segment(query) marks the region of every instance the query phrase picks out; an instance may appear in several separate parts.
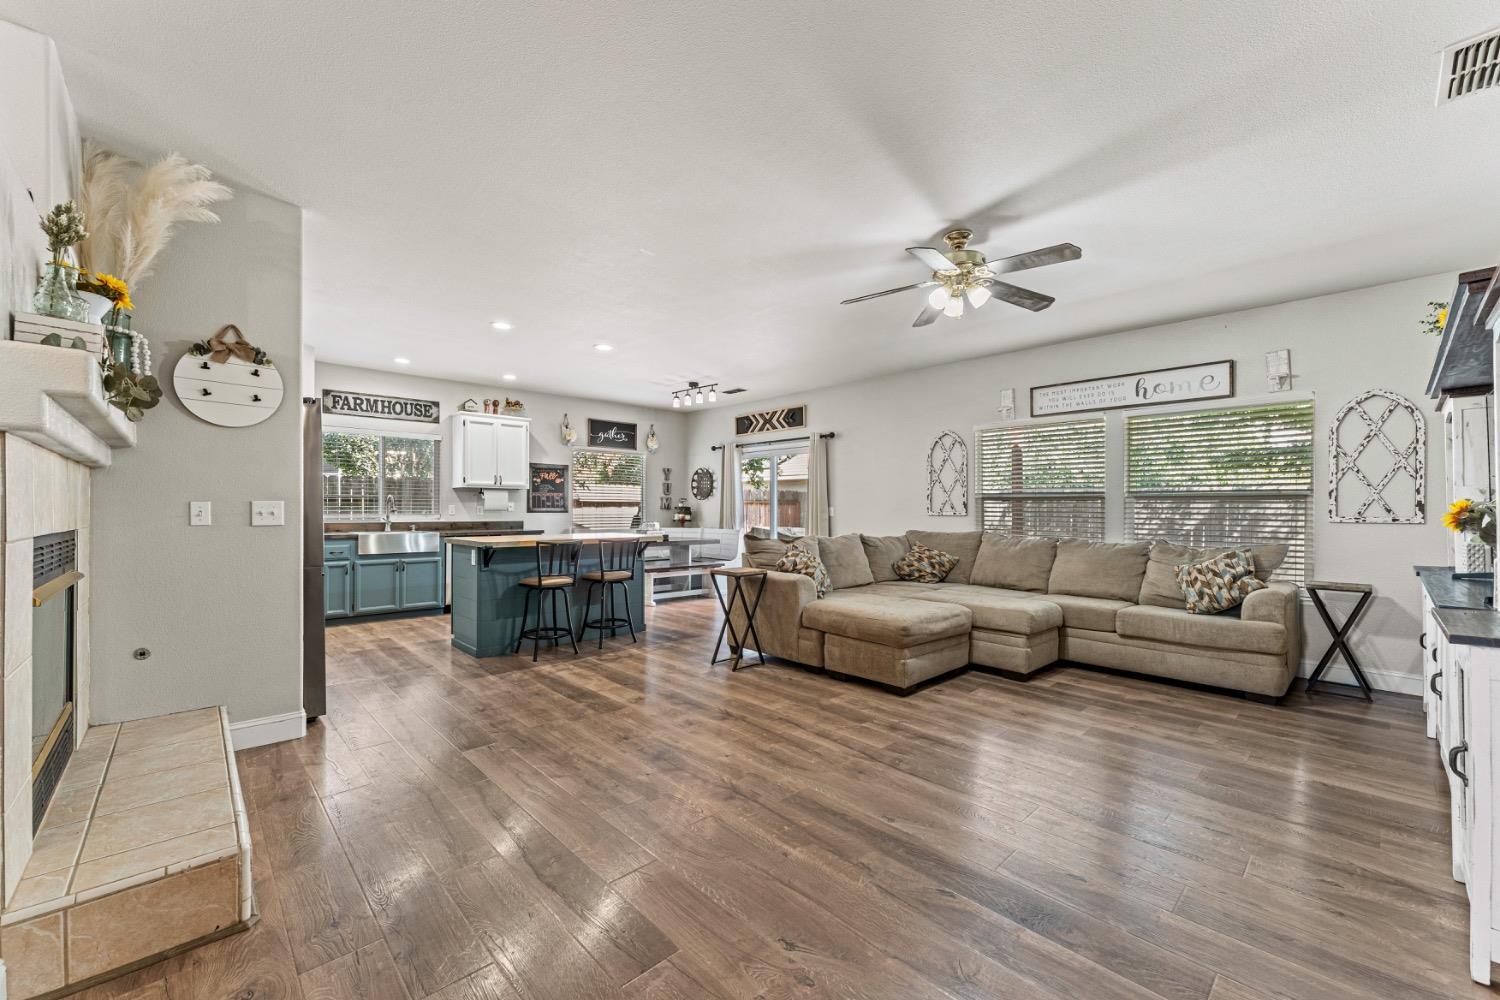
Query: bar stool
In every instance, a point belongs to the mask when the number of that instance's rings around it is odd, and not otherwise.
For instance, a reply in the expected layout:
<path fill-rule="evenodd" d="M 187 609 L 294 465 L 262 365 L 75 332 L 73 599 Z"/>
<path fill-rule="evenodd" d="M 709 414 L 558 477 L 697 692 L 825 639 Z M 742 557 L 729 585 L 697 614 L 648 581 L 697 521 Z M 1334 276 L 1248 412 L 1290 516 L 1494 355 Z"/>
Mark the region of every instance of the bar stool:
<path fill-rule="evenodd" d="M 524 641 L 530 639 L 533 643 L 533 662 L 537 661 L 540 641 L 550 641 L 555 647 L 563 636 L 569 638 L 574 654 L 579 653 L 571 625 L 570 590 L 575 585 L 580 546 L 577 542 L 537 542 L 535 548 L 537 562 L 535 575 L 521 579 L 518 584 L 527 590 L 522 618 L 522 629 L 518 636 L 514 652 L 518 654 Z M 530 628 L 525 627 L 533 594 L 537 596 L 536 624 Z M 565 625 L 558 625 L 558 609 L 559 595 L 561 600 Z M 550 625 L 545 606 L 549 601 L 551 605 Z"/>
<path fill-rule="evenodd" d="M 620 627 L 628 628 L 633 642 L 637 642 L 630 609 L 628 585 L 635 576 L 637 563 L 646 543 L 630 540 L 598 541 L 598 568 L 583 573 L 581 578 L 588 584 L 584 617 L 578 631 L 580 641 L 586 629 L 595 629 L 598 634 L 598 648 L 602 649 L 606 629 L 614 638 Z M 590 619 L 589 615 L 593 607 L 593 595 L 595 586 L 602 588 L 599 617 Z M 616 587 L 624 599 L 625 617 L 618 616 L 615 600 Z"/>

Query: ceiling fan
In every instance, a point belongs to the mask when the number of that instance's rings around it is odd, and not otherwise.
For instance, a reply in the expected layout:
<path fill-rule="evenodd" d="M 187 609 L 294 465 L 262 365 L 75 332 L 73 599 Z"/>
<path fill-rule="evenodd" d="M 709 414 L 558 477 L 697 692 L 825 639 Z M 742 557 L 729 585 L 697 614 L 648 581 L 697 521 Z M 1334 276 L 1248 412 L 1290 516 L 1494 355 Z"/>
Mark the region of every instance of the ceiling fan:
<path fill-rule="evenodd" d="M 991 298 L 996 298 L 1035 312 L 1045 309 L 1056 301 L 1053 297 L 998 280 L 997 275 L 1079 259 L 1083 251 L 1075 245 L 1066 243 L 990 261 L 980 253 L 966 248 L 973 234 L 968 229 L 955 229 L 942 237 L 952 250 L 945 254 L 932 247 L 910 247 L 906 250 L 933 271 L 931 279 L 909 285 L 844 300 L 841 304 L 851 304 L 914 289 L 933 288 L 924 307 L 912 325 L 918 327 L 931 324 L 941 315 L 957 318 L 963 315 L 965 298 L 971 308 L 977 309 Z"/>

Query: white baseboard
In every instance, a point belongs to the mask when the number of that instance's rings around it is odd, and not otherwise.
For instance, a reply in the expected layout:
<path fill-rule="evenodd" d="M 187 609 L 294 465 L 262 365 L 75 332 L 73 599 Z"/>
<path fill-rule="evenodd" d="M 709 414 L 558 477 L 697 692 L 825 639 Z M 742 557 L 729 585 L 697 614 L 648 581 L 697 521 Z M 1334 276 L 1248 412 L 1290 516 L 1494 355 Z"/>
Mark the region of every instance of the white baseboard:
<path fill-rule="evenodd" d="M 234 749 L 238 751 L 290 740 L 299 739 L 306 735 L 306 712 L 300 709 L 294 712 L 231 723 L 230 728 Z"/>
<path fill-rule="evenodd" d="M 1366 668 L 1362 668 L 1367 680 L 1375 690 L 1418 696 L 1422 694 L 1423 677 L 1400 672 Z M 1324 679 L 1332 683 L 1353 686 L 1357 683 L 1346 665 L 1332 665 L 1324 675 Z M 1299 671 L 1299 676 L 1307 679 L 1311 674 L 1316 662 L 1304 662 Z"/>

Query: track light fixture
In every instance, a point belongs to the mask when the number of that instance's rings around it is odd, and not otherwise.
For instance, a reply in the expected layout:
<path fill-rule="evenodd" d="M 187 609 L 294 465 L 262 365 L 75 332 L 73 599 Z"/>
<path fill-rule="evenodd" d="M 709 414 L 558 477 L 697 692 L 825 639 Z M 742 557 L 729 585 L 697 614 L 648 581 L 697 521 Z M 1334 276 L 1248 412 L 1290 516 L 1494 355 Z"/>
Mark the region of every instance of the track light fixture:
<path fill-rule="evenodd" d="M 687 388 L 672 392 L 672 408 L 688 407 L 716 402 L 717 398 L 717 383 L 707 384 L 702 384 L 696 381 L 688 381 Z"/>

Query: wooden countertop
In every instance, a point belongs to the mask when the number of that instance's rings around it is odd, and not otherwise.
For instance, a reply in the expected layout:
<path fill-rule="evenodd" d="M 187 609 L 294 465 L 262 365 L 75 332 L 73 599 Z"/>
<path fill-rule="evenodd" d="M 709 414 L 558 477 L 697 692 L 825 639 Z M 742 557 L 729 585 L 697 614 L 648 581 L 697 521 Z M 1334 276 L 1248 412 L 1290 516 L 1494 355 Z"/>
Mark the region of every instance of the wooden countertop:
<path fill-rule="evenodd" d="M 571 542 L 582 543 L 637 540 L 645 542 L 658 542 L 666 540 L 662 533 L 608 532 L 580 532 L 536 535 L 486 535 L 464 536 L 444 539 L 448 544 L 481 548 L 535 547 L 539 543 L 564 543 Z"/>

